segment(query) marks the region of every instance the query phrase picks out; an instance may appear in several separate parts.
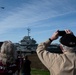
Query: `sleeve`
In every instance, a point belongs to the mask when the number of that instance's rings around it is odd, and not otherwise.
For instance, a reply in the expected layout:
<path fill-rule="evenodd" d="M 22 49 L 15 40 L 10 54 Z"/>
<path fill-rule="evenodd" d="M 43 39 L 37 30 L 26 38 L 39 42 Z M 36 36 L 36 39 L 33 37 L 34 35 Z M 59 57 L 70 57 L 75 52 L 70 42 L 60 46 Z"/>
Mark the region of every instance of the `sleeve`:
<path fill-rule="evenodd" d="M 48 40 L 47 41 L 40 44 L 38 46 L 36 51 L 38 56 L 41 61 L 47 68 L 47 69 L 51 69 L 50 68 L 53 64 L 56 57 L 56 53 L 52 53 L 46 50 L 48 46 L 49 46 L 51 42 Z"/>

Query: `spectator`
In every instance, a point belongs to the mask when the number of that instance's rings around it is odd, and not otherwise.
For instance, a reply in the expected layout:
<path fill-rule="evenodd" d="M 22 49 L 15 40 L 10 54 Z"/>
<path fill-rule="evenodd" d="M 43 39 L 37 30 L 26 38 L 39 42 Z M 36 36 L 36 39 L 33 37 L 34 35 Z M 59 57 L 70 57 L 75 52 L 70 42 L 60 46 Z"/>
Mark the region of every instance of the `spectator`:
<path fill-rule="evenodd" d="M 16 58 L 16 48 L 12 42 L 10 41 L 4 41 L 1 47 L 0 56 L 0 75 L 12 75 L 16 73 L 14 72 L 16 72 L 18 68 L 16 67 L 18 66 L 16 60 L 17 56 Z"/>
<path fill-rule="evenodd" d="M 17 58 L 18 70 L 18 75 L 20 75 L 21 69 L 22 69 L 23 59 L 21 55 L 18 55 Z"/>
<path fill-rule="evenodd" d="M 30 71 L 31 73 L 31 66 L 30 68 L 31 62 L 28 58 L 28 56 L 25 56 L 24 60 L 23 61 L 22 74 L 23 75 L 31 75 Z"/>
<path fill-rule="evenodd" d="M 62 50 L 63 53 L 61 54 L 56 53 L 52 53 L 48 51 L 47 52 L 47 48 L 52 42 L 53 41 L 57 39 L 58 39 L 59 35 L 57 30 L 55 33 L 51 36 L 53 37 L 50 37 L 47 41 L 40 44 L 38 46 L 36 51 L 39 58 L 42 62 L 47 68 L 50 72 L 50 75 L 76 75 L 76 51 L 75 53 L 76 49 L 76 38 L 73 33 L 73 32 L 69 30 L 65 30 L 66 33 L 62 36 L 61 35 L 60 42 L 60 46 Z"/>

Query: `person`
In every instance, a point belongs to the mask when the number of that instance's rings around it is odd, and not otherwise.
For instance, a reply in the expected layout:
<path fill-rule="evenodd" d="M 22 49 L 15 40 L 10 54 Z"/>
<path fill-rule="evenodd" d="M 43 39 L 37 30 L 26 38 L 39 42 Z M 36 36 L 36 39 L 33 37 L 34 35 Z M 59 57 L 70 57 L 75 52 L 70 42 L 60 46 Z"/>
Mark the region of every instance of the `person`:
<path fill-rule="evenodd" d="M 31 66 L 30 68 L 31 62 L 28 58 L 28 56 L 25 56 L 24 59 L 22 69 L 22 75 L 31 75 L 30 71 L 31 73 Z"/>
<path fill-rule="evenodd" d="M 1 47 L 0 52 L 0 75 L 12 75 L 16 73 L 14 72 L 16 72 L 18 68 L 16 67 L 18 66 L 16 60 L 17 56 L 16 55 L 16 48 L 14 44 L 10 41 L 4 41 Z"/>
<path fill-rule="evenodd" d="M 21 55 L 18 55 L 17 58 L 18 70 L 18 75 L 20 75 L 22 67 L 23 61 L 23 59 Z"/>
<path fill-rule="evenodd" d="M 62 51 L 62 53 L 61 54 L 57 53 L 52 53 L 47 50 L 48 47 L 52 42 L 53 41 L 57 39 L 58 39 L 59 35 L 58 36 L 58 31 L 54 32 L 54 34 L 46 41 L 39 44 L 36 51 L 38 56 L 42 63 L 46 66 L 50 73 L 50 75 L 76 75 L 76 51 L 75 53 L 76 49 L 76 38 L 72 31 L 68 29 L 65 30 L 65 32 L 67 33 L 59 38 L 60 43 L 60 47 Z"/>

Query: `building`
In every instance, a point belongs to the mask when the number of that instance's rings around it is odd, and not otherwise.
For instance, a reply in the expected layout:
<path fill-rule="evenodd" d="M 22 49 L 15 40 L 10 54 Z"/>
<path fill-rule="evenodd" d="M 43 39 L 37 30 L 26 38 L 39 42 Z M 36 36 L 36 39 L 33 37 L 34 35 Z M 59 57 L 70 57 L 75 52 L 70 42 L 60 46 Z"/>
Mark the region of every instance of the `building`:
<path fill-rule="evenodd" d="M 29 33 L 30 29 L 28 27 L 27 31 L 28 29 L 28 36 L 24 36 L 22 39 L 21 41 L 20 39 L 20 43 L 15 43 L 15 44 L 17 48 L 17 52 L 20 54 L 33 53 L 35 53 L 37 46 L 37 44 L 36 39 L 35 41 L 33 37 L 32 39 L 30 35 L 29 37 Z"/>
<path fill-rule="evenodd" d="M 30 29 L 28 27 L 27 31 L 28 29 L 28 36 L 24 36 L 22 39 L 21 41 L 20 39 L 20 43 L 15 43 L 15 46 L 16 44 L 18 54 L 24 54 L 31 53 L 35 53 L 36 51 L 37 45 L 38 45 L 36 41 L 36 39 L 35 41 L 33 37 L 32 39 L 30 35 L 29 37 L 29 33 Z M 54 53 L 62 53 L 60 49 L 59 44 L 51 44 L 48 48 L 47 50 Z"/>

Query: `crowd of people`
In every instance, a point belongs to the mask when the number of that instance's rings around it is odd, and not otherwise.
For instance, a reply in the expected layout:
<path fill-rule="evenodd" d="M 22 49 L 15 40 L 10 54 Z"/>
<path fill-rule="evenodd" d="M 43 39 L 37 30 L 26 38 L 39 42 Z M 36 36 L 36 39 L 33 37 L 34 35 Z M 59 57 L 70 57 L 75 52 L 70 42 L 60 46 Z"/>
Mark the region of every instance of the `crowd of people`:
<path fill-rule="evenodd" d="M 61 36 L 58 31 L 54 32 L 54 34 L 46 41 L 39 44 L 36 50 L 38 56 L 41 61 L 47 68 L 50 72 L 51 75 L 76 75 L 76 37 L 72 31 L 70 30 L 65 30 L 65 34 L 64 34 Z M 31 75 L 31 69 L 30 64 L 31 66 L 31 62 L 28 58 L 28 56 L 23 57 L 23 58 L 19 55 L 17 54 L 15 45 L 10 41 L 3 41 L 5 42 L 1 42 L 0 45 L 0 75 L 20 75 L 21 72 L 21 75 Z M 59 41 L 60 41 L 60 47 L 63 53 L 61 54 L 56 53 L 52 53 L 48 51 L 47 52 L 47 47 L 49 47 L 49 46 L 52 42 L 53 41 L 57 39 L 59 38 L 57 37 L 61 37 Z"/>

